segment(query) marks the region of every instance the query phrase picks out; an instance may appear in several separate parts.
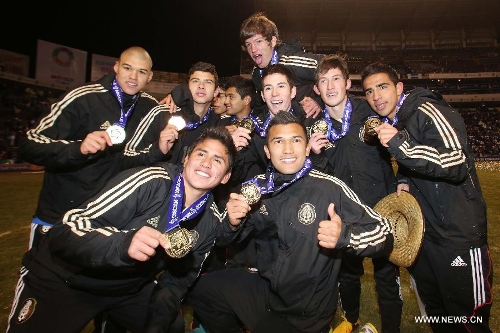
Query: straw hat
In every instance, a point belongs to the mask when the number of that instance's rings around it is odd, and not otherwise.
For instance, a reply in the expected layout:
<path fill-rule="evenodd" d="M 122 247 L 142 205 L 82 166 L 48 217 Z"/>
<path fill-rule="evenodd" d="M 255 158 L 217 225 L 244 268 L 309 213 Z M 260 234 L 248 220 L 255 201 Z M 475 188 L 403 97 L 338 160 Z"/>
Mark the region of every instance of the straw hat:
<path fill-rule="evenodd" d="M 396 192 L 388 195 L 379 201 L 374 208 L 379 214 L 388 219 L 391 224 L 394 238 L 394 244 L 393 249 L 389 256 L 389 261 L 401 267 L 408 267 L 412 265 L 416 258 L 420 249 L 422 243 L 424 232 L 424 218 L 420 206 L 415 198 L 408 192 L 402 191 L 399 197 Z"/>

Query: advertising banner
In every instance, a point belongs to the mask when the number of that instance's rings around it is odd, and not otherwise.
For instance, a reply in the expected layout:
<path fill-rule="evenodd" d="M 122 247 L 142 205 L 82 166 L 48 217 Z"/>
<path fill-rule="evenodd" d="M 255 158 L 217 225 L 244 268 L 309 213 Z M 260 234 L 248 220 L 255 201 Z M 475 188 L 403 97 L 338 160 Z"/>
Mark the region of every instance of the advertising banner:
<path fill-rule="evenodd" d="M 96 54 L 92 54 L 91 67 L 91 81 L 95 81 L 102 77 L 106 74 L 113 71 L 113 67 L 115 63 L 118 58 L 117 57 L 113 57 Z"/>
<path fill-rule="evenodd" d="M 29 73 L 29 56 L 9 51 L 0 49 L 0 71 L 3 72 L 14 74 L 26 77 L 28 77 Z"/>
<path fill-rule="evenodd" d="M 81 84 L 85 83 L 85 79 L 87 59 L 87 52 L 73 48 L 40 40 L 38 40 L 37 49 L 36 74 L 36 80 L 47 83 L 52 83 L 66 86 L 69 88 L 73 88 Z"/>

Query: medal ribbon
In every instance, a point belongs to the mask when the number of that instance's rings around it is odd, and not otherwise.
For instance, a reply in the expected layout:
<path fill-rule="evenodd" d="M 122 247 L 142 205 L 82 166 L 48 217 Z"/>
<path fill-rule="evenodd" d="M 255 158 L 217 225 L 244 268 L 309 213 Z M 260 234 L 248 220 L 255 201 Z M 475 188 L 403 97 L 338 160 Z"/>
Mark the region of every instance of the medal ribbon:
<path fill-rule="evenodd" d="M 400 97 L 396 106 L 396 112 L 393 120 L 392 120 L 387 117 L 382 117 L 382 122 L 388 123 L 393 126 L 396 126 L 398 122 L 397 114 L 404 101 L 409 94 L 402 94 Z"/>
<path fill-rule="evenodd" d="M 123 92 L 121 88 L 118 84 L 115 77 L 112 83 L 112 91 L 117 99 L 120 105 L 121 111 L 120 119 L 113 124 L 121 127 L 125 128 L 128 118 L 138 99 L 137 96 L 133 96 L 134 101 L 130 107 L 126 112 L 124 111 Z"/>
<path fill-rule="evenodd" d="M 278 54 L 276 50 L 274 49 L 273 48 L 272 57 L 270 63 L 272 65 L 273 65 L 277 64 L 279 59 L 278 58 Z M 260 76 L 262 77 L 262 76 L 264 69 L 259 69 Z"/>
<path fill-rule="evenodd" d="M 259 135 L 260 137 L 265 138 L 266 134 L 266 130 L 272 118 L 270 113 L 264 123 L 263 123 L 261 127 L 258 120 L 252 116 L 249 117 L 254 121 L 255 125 L 255 130 Z"/>
<path fill-rule="evenodd" d="M 259 135 L 261 138 L 265 138 L 266 136 L 266 131 L 269 124 L 272 119 L 272 116 L 270 112 L 269 111 L 269 115 L 261 127 L 259 124 L 259 120 L 256 118 L 251 114 L 248 117 L 253 120 L 253 121 L 255 125 L 255 130 Z M 293 114 L 293 109 L 291 108 L 288 112 L 292 114 Z"/>
<path fill-rule="evenodd" d="M 306 157 L 303 167 L 297 172 L 292 180 L 284 183 L 276 189 L 274 187 L 274 167 L 271 165 L 269 165 L 267 170 L 269 175 L 265 186 L 261 186 L 258 182 L 256 178 L 253 178 L 243 183 L 242 186 L 248 183 L 252 182 L 258 186 L 261 194 L 266 194 L 280 191 L 282 189 L 290 185 L 307 174 L 312 167 L 312 163 L 309 157 Z"/>
<path fill-rule="evenodd" d="M 239 122 L 238 118 L 236 116 L 232 116 L 231 120 L 231 124 L 234 125 L 238 126 Z"/>
<path fill-rule="evenodd" d="M 191 205 L 182 211 L 182 203 L 184 196 L 184 181 L 181 173 L 174 180 L 173 185 L 173 189 L 170 194 L 170 199 L 168 212 L 168 216 L 167 227 L 166 232 L 167 232 L 179 226 L 181 222 L 191 219 L 197 216 L 201 213 L 207 202 L 209 196 L 211 192 L 207 191 L 203 196 L 198 199 Z"/>
<path fill-rule="evenodd" d="M 349 98 L 347 99 L 343 114 L 341 121 L 342 125 L 341 129 L 341 133 L 338 133 L 333 127 L 332 120 L 326 107 L 324 109 L 324 119 L 328 125 L 328 129 L 327 136 L 329 141 L 333 142 L 341 138 L 349 131 L 350 125 L 350 119 L 352 112 L 352 105 Z"/>
<path fill-rule="evenodd" d="M 199 121 L 195 122 L 187 122 L 186 127 L 187 130 L 191 130 L 195 129 L 200 125 L 207 121 L 212 111 L 212 109 L 210 106 L 209 108 L 205 115 Z"/>

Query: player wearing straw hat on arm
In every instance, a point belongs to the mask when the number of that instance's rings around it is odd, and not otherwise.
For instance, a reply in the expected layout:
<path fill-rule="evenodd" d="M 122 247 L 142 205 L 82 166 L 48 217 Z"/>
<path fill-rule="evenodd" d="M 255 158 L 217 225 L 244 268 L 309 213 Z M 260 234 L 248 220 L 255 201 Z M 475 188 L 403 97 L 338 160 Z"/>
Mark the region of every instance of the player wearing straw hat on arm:
<path fill-rule="evenodd" d="M 487 242 L 487 224 L 486 207 L 468 142 L 465 124 L 457 110 L 449 106 L 441 96 L 423 88 L 418 88 L 405 93 L 396 71 L 387 64 L 373 63 L 363 69 L 361 78 L 366 97 L 373 110 L 380 116 L 382 123 L 374 129 L 381 143 L 398 162 L 398 176 L 408 182 L 410 193 L 414 195 L 421 207 L 425 221 L 425 232 L 421 251 L 408 269 L 415 280 L 418 292 L 423 301 L 428 316 L 434 317 L 431 326 L 434 332 L 490 332 L 489 319 L 492 302 L 491 292 L 493 269 Z M 442 318 L 454 318 L 450 322 Z"/>

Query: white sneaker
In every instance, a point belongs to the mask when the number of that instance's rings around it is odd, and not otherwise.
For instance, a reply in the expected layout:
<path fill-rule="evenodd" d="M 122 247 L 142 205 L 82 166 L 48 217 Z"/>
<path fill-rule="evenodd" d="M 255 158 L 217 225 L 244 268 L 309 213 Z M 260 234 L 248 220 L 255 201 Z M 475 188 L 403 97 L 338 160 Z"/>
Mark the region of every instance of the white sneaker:
<path fill-rule="evenodd" d="M 378 332 L 373 324 L 369 323 L 367 323 L 362 327 L 361 327 L 359 332 L 362 333 L 378 333 Z"/>

